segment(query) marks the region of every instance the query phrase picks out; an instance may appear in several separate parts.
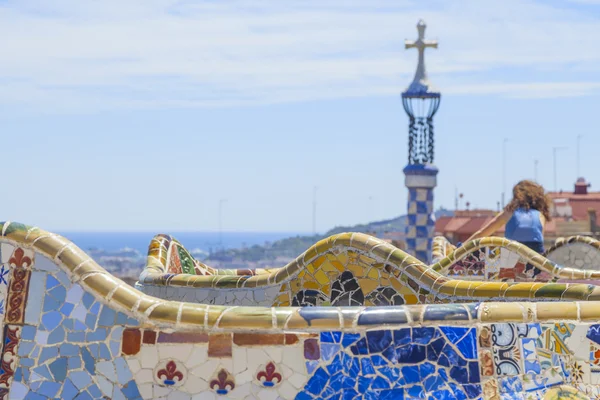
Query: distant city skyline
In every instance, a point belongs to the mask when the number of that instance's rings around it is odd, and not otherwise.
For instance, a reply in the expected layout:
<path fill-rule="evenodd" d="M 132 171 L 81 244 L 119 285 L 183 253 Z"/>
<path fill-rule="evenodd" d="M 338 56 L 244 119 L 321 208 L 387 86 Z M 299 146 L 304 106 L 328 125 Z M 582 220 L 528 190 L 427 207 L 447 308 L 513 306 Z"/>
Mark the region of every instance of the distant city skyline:
<path fill-rule="evenodd" d="M 0 218 L 38 225 L 44 229 L 68 231 L 228 231 L 313 232 L 313 187 L 317 187 L 316 231 L 323 232 L 337 225 L 352 225 L 406 214 L 406 192 L 402 170 L 407 161 L 407 120 L 399 96 L 412 79 L 416 65 L 416 52 L 404 50 L 404 39 L 415 39 L 415 25 L 421 17 L 427 22 L 427 37 L 440 41 L 440 49 L 426 54 L 429 78 L 443 95 L 435 121 L 436 164 L 440 169 L 434 207 L 454 208 L 455 188 L 473 208 L 495 208 L 503 190 L 502 143 L 507 137 L 506 199 L 514 182 L 524 178 L 535 178 L 549 190 L 554 190 L 553 147 L 567 147 L 557 153 L 556 186 L 571 191 L 579 171 L 592 185 L 591 190 L 600 190 L 600 171 L 595 164 L 600 142 L 596 117 L 600 94 L 600 48 L 595 39 L 600 31 L 600 0 L 555 1 L 455 2 L 370 1 L 266 2 L 261 0 L 233 1 L 226 4 L 167 0 L 120 2 L 9 0 L 0 4 L 0 81 L 0 140 L 4 190 L 0 198 Z"/>

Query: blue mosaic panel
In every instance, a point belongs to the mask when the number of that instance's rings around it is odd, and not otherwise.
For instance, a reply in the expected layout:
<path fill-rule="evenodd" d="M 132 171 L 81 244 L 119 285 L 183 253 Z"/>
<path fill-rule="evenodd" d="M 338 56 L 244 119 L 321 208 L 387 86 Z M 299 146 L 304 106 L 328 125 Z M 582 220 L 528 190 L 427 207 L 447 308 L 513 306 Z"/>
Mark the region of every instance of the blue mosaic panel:
<path fill-rule="evenodd" d="M 297 395 L 296 399 L 370 399 L 447 398 L 474 399 L 480 397 L 482 392 L 477 354 L 477 336 L 475 328 L 443 326 L 439 327 L 407 328 L 396 330 L 384 330 L 370 331 L 365 334 L 332 332 L 321 332 L 321 359 L 314 361 L 307 361 L 308 372 L 313 372 L 303 391 Z"/>
<path fill-rule="evenodd" d="M 141 398 L 126 361 L 121 356 L 121 344 L 124 326 L 137 326 L 137 321 L 129 318 L 124 314 L 104 306 L 78 284 L 72 283 L 66 273 L 57 269 L 51 261 L 38 257 L 31 279 L 32 292 L 37 294 L 29 297 L 25 313 L 25 324 L 22 328 L 20 341 L 17 349 L 18 361 L 11 389 L 11 398 L 40 399 L 50 398 L 73 399 L 86 399 L 109 398 L 114 399 Z"/>

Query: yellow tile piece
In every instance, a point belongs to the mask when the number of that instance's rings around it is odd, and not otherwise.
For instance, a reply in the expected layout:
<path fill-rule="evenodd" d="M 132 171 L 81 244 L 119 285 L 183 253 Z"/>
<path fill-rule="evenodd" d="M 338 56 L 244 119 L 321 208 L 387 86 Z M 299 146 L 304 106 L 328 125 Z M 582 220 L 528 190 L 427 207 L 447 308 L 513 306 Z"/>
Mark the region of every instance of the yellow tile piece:
<path fill-rule="evenodd" d="M 313 289 L 318 290 L 320 289 L 322 285 L 314 281 L 306 281 L 303 286 L 300 287 L 299 290 L 303 288 L 308 289 Z"/>
<path fill-rule="evenodd" d="M 379 282 L 371 279 L 359 279 L 358 281 L 361 288 L 365 296 L 378 287 L 379 287 Z"/>
<path fill-rule="evenodd" d="M 378 281 L 380 278 L 379 270 L 375 268 L 371 268 L 368 272 L 367 277 L 371 279 L 376 280 Z"/>
<path fill-rule="evenodd" d="M 320 267 L 326 259 L 326 255 L 322 255 L 318 257 L 312 262 L 313 267 L 316 269 Z"/>
<path fill-rule="evenodd" d="M 336 260 L 332 260 L 331 263 L 339 272 L 343 272 L 345 269 L 345 268 L 341 262 Z"/>
<path fill-rule="evenodd" d="M 364 268 L 355 264 L 348 264 L 346 268 L 348 270 L 357 278 L 362 277 L 364 276 L 365 272 Z"/>
<path fill-rule="evenodd" d="M 418 304 L 419 302 L 417 296 L 410 294 L 404 294 L 403 297 L 406 305 L 407 304 Z"/>
<path fill-rule="evenodd" d="M 337 269 L 332 265 L 330 261 L 326 261 L 321 264 L 320 269 L 329 274 L 332 273 L 337 274 L 339 273 L 338 269 Z"/>
<path fill-rule="evenodd" d="M 342 265 L 342 266 L 346 267 L 348 263 L 349 259 L 349 258 L 346 252 L 337 255 L 338 262 L 339 261 Z"/>
<path fill-rule="evenodd" d="M 327 275 L 321 270 L 318 270 L 314 275 L 316 280 L 322 285 L 325 285 L 329 283 L 329 279 Z"/>

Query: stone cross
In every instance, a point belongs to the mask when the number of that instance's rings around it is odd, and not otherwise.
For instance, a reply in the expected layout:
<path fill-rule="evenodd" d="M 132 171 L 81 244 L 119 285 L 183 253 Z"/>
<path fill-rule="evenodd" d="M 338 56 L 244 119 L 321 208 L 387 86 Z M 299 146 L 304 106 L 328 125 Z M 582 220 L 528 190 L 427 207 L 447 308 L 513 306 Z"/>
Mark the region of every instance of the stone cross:
<path fill-rule="evenodd" d="M 417 25 L 419 36 L 416 41 L 405 41 L 405 49 L 413 48 L 417 48 L 419 53 L 418 60 L 418 64 L 414 79 L 412 84 L 423 84 L 427 85 L 427 77 L 424 60 L 424 52 L 427 47 L 436 48 L 438 47 L 438 42 L 434 40 L 425 40 L 425 33 L 426 25 L 424 21 L 420 20 Z"/>

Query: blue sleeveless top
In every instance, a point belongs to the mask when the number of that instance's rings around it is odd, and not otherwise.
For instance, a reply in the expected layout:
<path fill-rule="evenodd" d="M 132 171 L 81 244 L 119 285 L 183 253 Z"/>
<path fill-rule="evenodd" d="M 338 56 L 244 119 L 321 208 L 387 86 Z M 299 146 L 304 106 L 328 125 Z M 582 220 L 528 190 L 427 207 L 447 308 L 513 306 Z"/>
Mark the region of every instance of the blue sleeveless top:
<path fill-rule="evenodd" d="M 523 243 L 524 242 L 538 242 L 543 243 L 543 228 L 540 216 L 540 211 L 531 209 L 527 210 L 519 208 L 514 211 L 512 216 L 505 226 L 505 238 Z"/>

